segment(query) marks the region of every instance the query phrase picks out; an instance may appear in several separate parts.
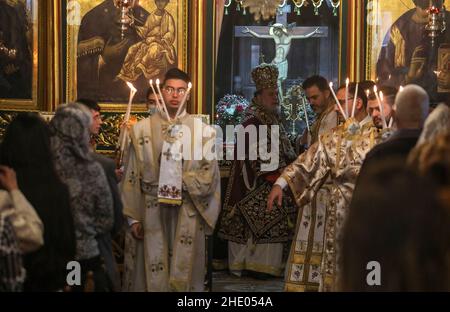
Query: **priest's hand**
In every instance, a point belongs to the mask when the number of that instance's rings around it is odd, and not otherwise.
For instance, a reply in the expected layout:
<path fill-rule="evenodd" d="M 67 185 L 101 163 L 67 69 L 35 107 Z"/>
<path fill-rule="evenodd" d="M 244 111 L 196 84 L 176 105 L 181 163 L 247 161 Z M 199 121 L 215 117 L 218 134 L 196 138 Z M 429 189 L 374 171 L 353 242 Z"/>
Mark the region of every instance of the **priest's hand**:
<path fill-rule="evenodd" d="M 135 238 L 137 240 L 143 240 L 144 238 L 144 234 L 143 227 L 141 222 L 138 222 L 131 225 L 131 233 L 134 239 Z"/>
<path fill-rule="evenodd" d="M 282 203 L 283 192 L 281 187 L 278 185 L 274 185 L 270 193 L 268 198 L 267 209 L 268 212 L 271 212 L 273 208 L 273 204 L 276 200 L 277 205 L 280 207 L 281 207 Z"/>
<path fill-rule="evenodd" d="M 0 166 L 0 186 L 2 187 L 9 192 L 18 189 L 18 185 L 15 171 L 13 169 L 6 166 Z"/>

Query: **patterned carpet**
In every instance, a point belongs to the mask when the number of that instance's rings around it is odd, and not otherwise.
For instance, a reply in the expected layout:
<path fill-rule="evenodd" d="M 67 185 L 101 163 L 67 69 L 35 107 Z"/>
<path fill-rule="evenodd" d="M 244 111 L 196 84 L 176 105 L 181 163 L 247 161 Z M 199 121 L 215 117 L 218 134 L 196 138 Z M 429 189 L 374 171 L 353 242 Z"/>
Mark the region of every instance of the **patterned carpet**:
<path fill-rule="evenodd" d="M 274 278 L 267 280 L 260 280 L 249 277 L 237 277 L 232 275 L 225 271 L 218 272 L 213 272 L 213 292 L 283 292 L 283 278 Z"/>

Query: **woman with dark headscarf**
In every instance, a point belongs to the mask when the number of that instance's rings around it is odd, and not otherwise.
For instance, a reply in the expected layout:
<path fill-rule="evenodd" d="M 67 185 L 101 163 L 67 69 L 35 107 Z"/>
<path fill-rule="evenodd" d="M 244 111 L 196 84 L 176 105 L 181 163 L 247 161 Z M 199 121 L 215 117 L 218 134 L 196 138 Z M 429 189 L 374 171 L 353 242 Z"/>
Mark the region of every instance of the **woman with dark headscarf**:
<path fill-rule="evenodd" d="M 111 289 L 104 268 L 103 261 L 100 256 L 98 245 L 96 238 L 99 235 L 110 232 L 113 224 L 113 206 L 112 197 L 105 174 L 101 166 L 93 159 L 89 149 L 89 130 L 92 120 L 91 112 L 83 105 L 79 104 L 69 104 L 60 106 L 50 124 L 51 135 L 51 146 L 54 154 L 56 171 L 63 182 L 67 185 L 69 190 L 71 207 L 74 220 L 76 236 L 76 259 L 81 265 L 82 283 L 85 282 L 86 273 L 92 270 L 96 291 L 106 291 Z"/>
<path fill-rule="evenodd" d="M 75 254 L 75 233 L 72 215 L 70 210 L 69 195 L 67 188 L 58 177 L 55 170 L 54 163 L 50 148 L 50 134 L 48 126 L 42 118 L 36 113 L 21 113 L 8 125 L 2 146 L 1 158 L 2 163 L 14 169 L 16 173 L 19 186 L 22 192 L 35 209 L 44 224 L 44 246 L 34 252 L 24 256 L 24 263 L 27 273 L 24 291 L 56 291 L 61 290 L 65 287 L 67 273 L 66 266 L 68 262 L 74 260 Z"/>

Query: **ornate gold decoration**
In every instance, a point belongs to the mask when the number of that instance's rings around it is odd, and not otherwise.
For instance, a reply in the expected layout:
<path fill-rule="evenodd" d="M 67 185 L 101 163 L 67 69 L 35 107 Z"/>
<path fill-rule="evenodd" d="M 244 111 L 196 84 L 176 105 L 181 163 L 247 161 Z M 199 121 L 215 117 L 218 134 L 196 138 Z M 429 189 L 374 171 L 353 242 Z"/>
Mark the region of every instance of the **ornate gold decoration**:
<path fill-rule="evenodd" d="M 12 120 L 14 119 L 17 114 L 17 112 L 0 112 L 0 141 L 2 141 L 7 127 Z"/>
<path fill-rule="evenodd" d="M 396 68 L 405 66 L 406 62 L 405 53 L 405 41 L 400 31 L 397 26 L 393 26 L 391 32 L 391 37 L 390 35 L 391 40 L 395 47 L 395 66 Z"/>
<path fill-rule="evenodd" d="M 331 5 L 333 8 L 333 16 L 337 16 L 338 12 L 338 7 L 340 6 L 341 2 L 340 0 L 330 0 Z"/>
<path fill-rule="evenodd" d="M 292 0 L 295 6 L 295 7 L 294 11 L 298 14 L 296 15 L 301 15 L 301 8 L 306 5 L 308 5 L 308 4 L 307 0 Z"/>
<path fill-rule="evenodd" d="M 319 15 L 319 9 L 323 2 L 323 0 L 311 0 L 314 7 L 314 11 L 315 15 Z"/>
<path fill-rule="evenodd" d="M 278 88 L 278 74 L 279 74 L 277 66 L 275 65 L 263 63 L 254 69 L 251 74 L 257 90 L 260 90 L 268 88 Z"/>
<path fill-rule="evenodd" d="M 283 2 L 279 0 L 270 1 L 262 0 L 245 0 L 245 2 L 241 4 L 245 8 L 249 8 L 250 13 L 254 15 L 255 20 L 258 21 L 262 18 L 264 20 L 268 20 L 276 15 L 278 11 L 279 5 Z"/>
<path fill-rule="evenodd" d="M 99 134 L 96 139 L 97 144 L 97 148 L 104 150 L 113 150 L 116 148 L 120 132 L 120 126 L 124 119 L 124 114 L 116 113 L 117 114 L 109 113 L 108 114 L 104 114 L 103 119 L 103 123 Z M 137 120 L 141 120 L 147 116 L 143 114 L 144 115 L 136 115 Z"/>

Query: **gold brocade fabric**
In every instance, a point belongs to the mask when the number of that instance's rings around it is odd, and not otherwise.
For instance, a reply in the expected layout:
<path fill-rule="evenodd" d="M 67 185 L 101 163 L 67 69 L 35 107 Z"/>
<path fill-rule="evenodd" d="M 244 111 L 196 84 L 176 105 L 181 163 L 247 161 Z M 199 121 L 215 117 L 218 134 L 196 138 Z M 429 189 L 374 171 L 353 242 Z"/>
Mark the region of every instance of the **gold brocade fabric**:
<path fill-rule="evenodd" d="M 335 291 L 339 247 L 337 243 L 340 239 L 341 228 L 345 219 L 358 173 L 365 157 L 369 150 L 382 139 L 370 120 L 362 125 L 360 129 L 352 133 L 348 130 L 350 122 L 340 126 L 320 137 L 319 141 L 284 170 L 282 176 L 288 183 L 300 210 L 297 221 L 294 239 L 287 265 L 286 280 L 285 287 L 287 291 L 317 291 L 319 288 L 324 291 Z"/>
<path fill-rule="evenodd" d="M 400 31 L 397 26 L 393 26 L 391 32 L 391 40 L 395 48 L 395 66 L 396 68 L 400 67 L 404 67 L 406 65 L 405 46 L 405 41 Z"/>
<path fill-rule="evenodd" d="M 320 114 L 314 123 L 311 128 L 311 145 L 317 142 L 319 138 L 320 132 L 322 132 L 324 128 L 325 129 L 331 129 L 337 126 L 337 116 L 334 112 L 334 103 L 333 105 L 329 105 L 329 107 Z"/>

